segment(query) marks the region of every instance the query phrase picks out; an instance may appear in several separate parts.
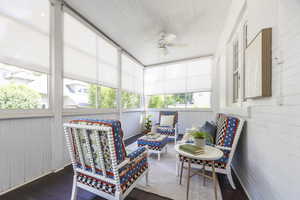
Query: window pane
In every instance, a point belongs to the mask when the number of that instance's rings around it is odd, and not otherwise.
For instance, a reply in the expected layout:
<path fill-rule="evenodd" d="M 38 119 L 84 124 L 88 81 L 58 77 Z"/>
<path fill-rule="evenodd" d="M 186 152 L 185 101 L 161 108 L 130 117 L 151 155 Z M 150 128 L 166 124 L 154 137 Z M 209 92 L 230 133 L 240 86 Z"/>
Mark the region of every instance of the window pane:
<path fill-rule="evenodd" d="M 187 102 L 186 107 L 189 108 L 210 108 L 211 106 L 211 92 L 198 92 L 194 93 L 187 93 L 186 100 L 187 98 Z"/>
<path fill-rule="evenodd" d="M 98 105 L 100 105 L 100 108 L 116 108 L 116 89 L 102 86 L 100 88 L 100 99 Z"/>
<path fill-rule="evenodd" d="M 147 107 L 150 108 L 164 108 L 164 96 L 162 95 L 151 95 L 153 96 L 148 96 L 146 97 Z"/>
<path fill-rule="evenodd" d="M 135 108 L 140 108 L 141 96 L 140 94 L 124 91 L 122 91 L 122 97 L 121 101 L 122 105 L 122 108 L 128 109 Z"/>
<path fill-rule="evenodd" d="M 175 94 L 169 95 L 165 95 L 164 102 L 165 109 L 166 108 L 185 108 L 186 100 L 186 98 L 185 93 L 180 93 L 182 94 Z"/>
<path fill-rule="evenodd" d="M 0 63 L 0 109 L 37 109 L 48 108 L 48 76 L 45 74 L 27 70 L 20 68 Z"/>
<path fill-rule="evenodd" d="M 98 89 L 96 85 L 87 83 L 80 81 L 68 79 L 64 79 L 64 92 L 63 90 L 64 96 L 64 107 L 67 108 L 96 108 L 96 97 L 98 93 L 97 91 Z"/>

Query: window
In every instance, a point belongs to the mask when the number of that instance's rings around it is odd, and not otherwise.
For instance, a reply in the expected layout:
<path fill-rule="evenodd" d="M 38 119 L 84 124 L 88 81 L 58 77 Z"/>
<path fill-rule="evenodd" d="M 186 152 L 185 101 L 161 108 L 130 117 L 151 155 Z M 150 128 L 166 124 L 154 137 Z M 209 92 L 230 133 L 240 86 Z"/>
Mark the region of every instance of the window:
<path fill-rule="evenodd" d="M 116 89 L 102 86 L 96 84 L 92 84 L 80 81 L 68 79 L 64 79 L 64 107 L 67 108 L 116 108 Z"/>
<path fill-rule="evenodd" d="M 242 24 L 242 22 L 239 27 L 237 29 L 232 41 L 230 43 L 230 49 L 228 49 L 229 53 L 228 55 L 229 57 L 228 70 L 233 72 L 232 73 L 231 77 L 229 77 L 229 81 L 231 79 L 232 84 L 232 88 L 229 92 L 229 94 L 232 94 L 232 98 L 230 97 L 228 98 L 229 102 L 237 105 L 243 101 L 244 99 L 244 74 L 245 50 L 247 46 L 247 23 Z"/>
<path fill-rule="evenodd" d="M 148 96 L 146 97 L 147 107 L 150 108 L 210 108 L 211 106 L 211 92 L 195 92 L 191 93 L 182 93 L 178 94 L 160 95 L 154 95 Z"/>
<path fill-rule="evenodd" d="M 239 85 L 240 76 L 239 59 L 239 41 L 237 40 L 235 40 L 233 44 L 233 102 L 236 103 L 238 101 L 239 97 L 240 83 Z"/>
<path fill-rule="evenodd" d="M 146 68 L 145 69 L 145 91 L 147 106 L 149 108 L 210 108 L 211 72 L 211 58 L 204 58 L 202 59 L 189 61 L 185 62 Z"/>
<path fill-rule="evenodd" d="M 134 93 L 132 92 L 122 91 L 122 98 L 121 100 L 122 108 L 127 109 L 140 108 L 141 104 L 141 94 Z"/>
<path fill-rule="evenodd" d="M 92 84 L 80 81 L 69 79 L 64 79 L 64 92 L 63 90 L 64 98 L 64 107 L 67 108 L 95 108 L 97 107 L 96 103 L 97 91 L 98 93 L 96 84 Z"/>
<path fill-rule="evenodd" d="M 48 84 L 48 76 L 50 75 L 49 54 L 49 1 L 45 0 L 41 1 L 29 0 L 25 1 L 13 0 L 3 0 L 0 5 L 0 92 L 0 109 L 43 109 L 48 108 L 49 103 Z"/>
<path fill-rule="evenodd" d="M 132 59 L 126 55 L 122 54 L 122 94 L 121 100 L 122 104 L 122 108 L 129 109 L 136 108 L 140 108 L 141 106 L 141 97 L 143 94 L 143 66 L 142 66 L 137 63 Z"/>
<path fill-rule="evenodd" d="M 36 72 L 0 63 L 0 109 L 43 109 L 48 108 L 48 79 L 47 74 L 43 73 Z"/>
<path fill-rule="evenodd" d="M 118 50 L 102 38 L 89 28 L 65 12 L 64 17 L 65 24 L 64 29 L 64 108 L 116 108 L 116 89 L 118 86 Z"/>

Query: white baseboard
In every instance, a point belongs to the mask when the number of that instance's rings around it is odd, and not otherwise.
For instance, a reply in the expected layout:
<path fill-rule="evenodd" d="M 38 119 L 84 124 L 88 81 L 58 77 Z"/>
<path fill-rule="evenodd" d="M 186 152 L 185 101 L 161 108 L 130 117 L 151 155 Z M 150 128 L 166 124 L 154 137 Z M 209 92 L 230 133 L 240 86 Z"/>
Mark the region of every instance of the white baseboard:
<path fill-rule="evenodd" d="M 237 174 L 237 170 L 232 166 L 232 168 L 240 183 L 242 187 L 245 192 L 245 193 L 249 200 L 253 200 L 252 199 L 246 188 L 243 183 L 238 173 Z"/>

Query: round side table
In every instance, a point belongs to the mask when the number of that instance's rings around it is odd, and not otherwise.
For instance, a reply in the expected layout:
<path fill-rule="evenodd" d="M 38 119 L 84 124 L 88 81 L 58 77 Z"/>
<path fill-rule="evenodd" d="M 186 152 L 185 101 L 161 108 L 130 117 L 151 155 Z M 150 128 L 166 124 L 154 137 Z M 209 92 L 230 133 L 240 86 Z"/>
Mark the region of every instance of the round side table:
<path fill-rule="evenodd" d="M 217 188 L 216 177 L 214 161 L 219 159 L 223 156 L 223 152 L 220 150 L 216 148 L 209 146 L 205 146 L 205 152 L 202 154 L 198 155 L 194 155 L 180 150 L 180 145 L 182 145 L 183 144 L 179 144 L 175 145 L 175 150 L 177 153 L 178 154 L 183 156 L 188 159 L 188 173 L 187 188 L 186 199 L 188 200 L 189 192 L 189 190 L 190 178 L 195 175 L 200 175 L 206 178 L 212 179 L 214 183 L 214 186 L 215 200 L 217 200 Z M 202 173 L 198 172 L 192 175 L 191 174 L 191 163 L 192 159 L 194 159 L 206 161 L 210 161 L 212 166 L 212 176 L 210 176 L 206 175 L 204 169 Z M 183 170 L 184 160 L 182 160 L 180 172 L 180 185 L 181 183 L 182 176 Z"/>

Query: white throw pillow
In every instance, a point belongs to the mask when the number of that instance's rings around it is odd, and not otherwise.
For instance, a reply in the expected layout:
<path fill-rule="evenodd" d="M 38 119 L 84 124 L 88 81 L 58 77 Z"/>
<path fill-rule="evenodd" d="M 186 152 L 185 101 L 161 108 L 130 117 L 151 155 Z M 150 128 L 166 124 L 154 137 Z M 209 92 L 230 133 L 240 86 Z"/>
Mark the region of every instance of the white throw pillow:
<path fill-rule="evenodd" d="M 174 115 L 162 115 L 161 117 L 160 126 L 169 126 L 173 127 L 174 119 Z"/>

